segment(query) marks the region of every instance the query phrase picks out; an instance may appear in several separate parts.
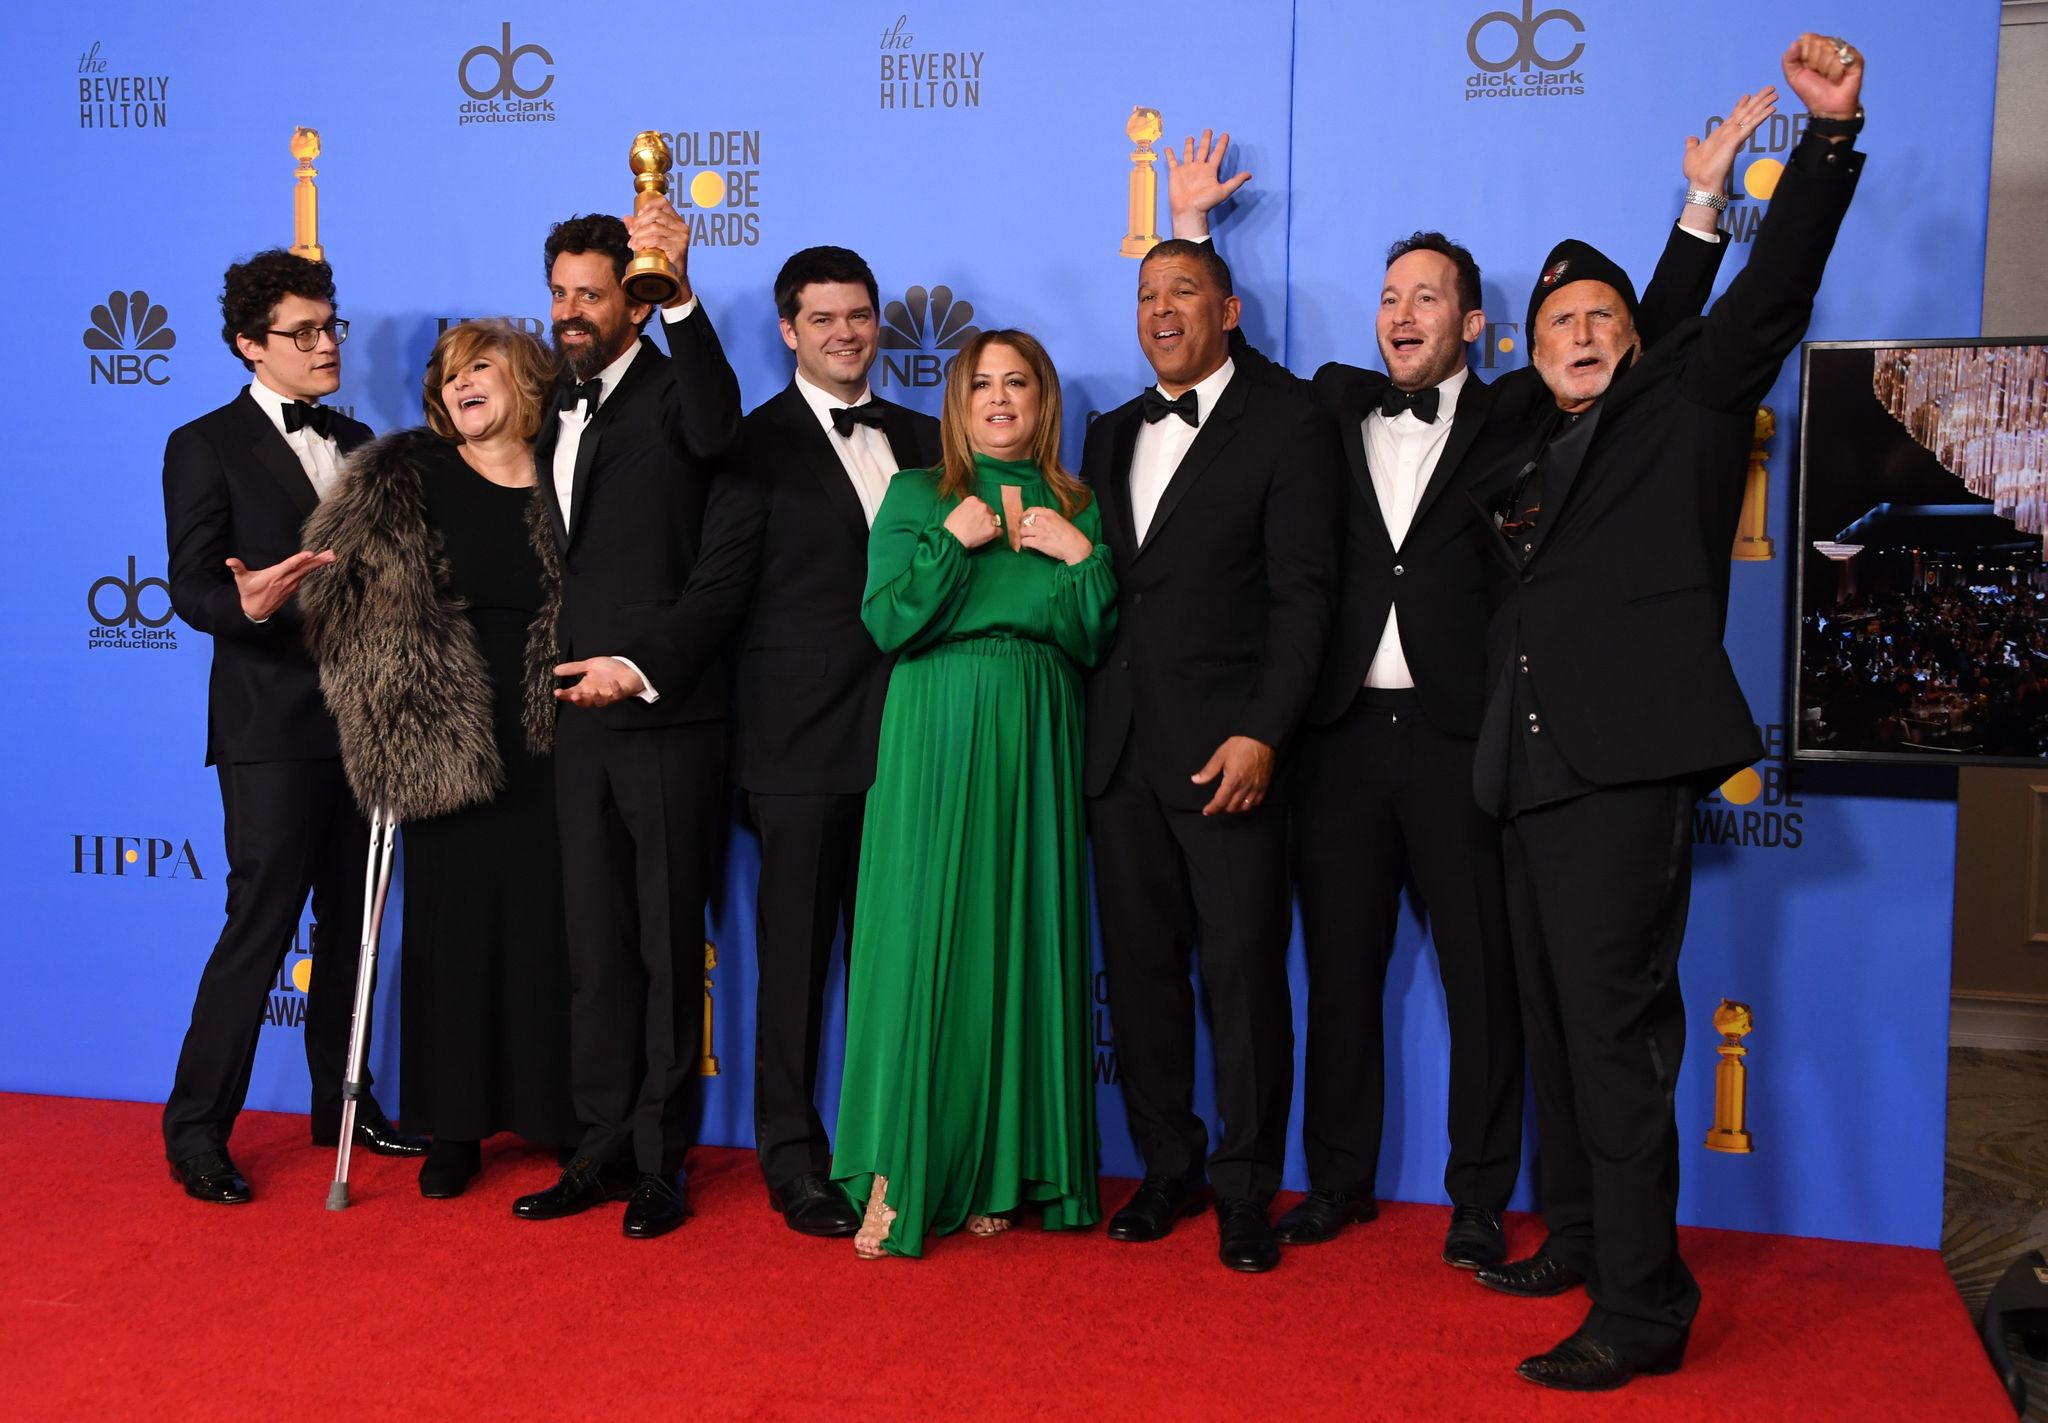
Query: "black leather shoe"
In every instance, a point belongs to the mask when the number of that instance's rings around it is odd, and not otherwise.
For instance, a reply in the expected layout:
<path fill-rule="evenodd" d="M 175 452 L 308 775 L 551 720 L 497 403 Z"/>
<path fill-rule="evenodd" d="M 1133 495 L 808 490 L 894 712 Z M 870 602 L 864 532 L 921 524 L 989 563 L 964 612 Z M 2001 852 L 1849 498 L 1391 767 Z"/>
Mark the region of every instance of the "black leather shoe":
<path fill-rule="evenodd" d="M 1517 1375 L 1542 1386 L 1571 1391 L 1604 1391 L 1622 1387 L 1638 1374 L 1667 1374 L 1675 1371 L 1683 1360 L 1684 1341 L 1665 1353 L 1645 1360 L 1628 1361 L 1621 1358 L 1611 1346 L 1577 1331 L 1549 1351 L 1523 1360 L 1516 1368 Z"/>
<path fill-rule="evenodd" d="M 1362 1192 L 1312 1191 L 1301 1201 L 1282 1215 L 1275 1228 L 1275 1234 L 1280 1242 L 1290 1245 L 1321 1243 L 1334 1239 L 1346 1223 L 1363 1223 L 1376 1219 L 1377 1202 L 1369 1190 Z"/>
<path fill-rule="evenodd" d="M 358 1102 L 353 1135 L 354 1146 L 377 1154 L 391 1156 L 422 1156 L 427 1152 L 428 1138 L 401 1134 L 389 1120 L 374 1099 L 366 1097 Z M 339 1142 L 339 1119 L 331 1123 L 315 1124 L 312 1141 L 316 1147 L 336 1148 Z"/>
<path fill-rule="evenodd" d="M 1478 1269 L 1473 1277 L 1479 1284 L 1502 1293 L 1522 1297 L 1544 1297 L 1557 1295 L 1585 1282 L 1585 1273 L 1554 1258 L 1538 1254 L 1528 1259 Z"/>
<path fill-rule="evenodd" d="M 1217 1206 L 1220 1239 L 1219 1258 L 1224 1265 L 1236 1271 L 1254 1273 L 1270 1271 L 1279 1263 L 1280 1249 L 1264 1207 L 1252 1201 L 1240 1199 L 1229 1200 L 1219 1199 Z"/>
<path fill-rule="evenodd" d="M 419 1190 L 423 1197 L 433 1199 L 458 1198 L 481 1169 L 480 1145 L 476 1142 L 436 1139 L 431 1142 L 419 1173 Z"/>
<path fill-rule="evenodd" d="M 1496 1213 L 1478 1206 L 1454 1205 L 1441 1259 L 1455 1268 L 1469 1270 L 1502 1265 L 1507 1257 L 1502 1221 Z"/>
<path fill-rule="evenodd" d="M 514 1214 L 522 1219 L 545 1220 L 567 1217 L 607 1202 L 626 1199 L 633 1191 L 633 1179 L 624 1169 L 613 1166 L 601 1167 L 587 1158 L 578 1157 L 565 1168 L 556 1184 L 546 1190 L 516 1198 L 512 1207 Z"/>
<path fill-rule="evenodd" d="M 253 1199 L 249 1184 L 223 1149 L 201 1153 L 169 1164 L 172 1178 L 180 1182 L 186 1194 L 197 1200 L 220 1204 L 246 1204 Z"/>
<path fill-rule="evenodd" d="M 1179 1219 L 1199 1214 L 1204 1205 L 1201 1193 L 1185 1179 L 1147 1176 L 1129 1202 L 1112 1217 L 1107 1228 L 1109 1239 L 1129 1243 L 1157 1241 L 1168 1235 Z"/>
<path fill-rule="evenodd" d="M 623 1234 L 632 1239 L 652 1239 L 672 1231 L 691 1215 L 684 1184 L 679 1174 L 641 1173 L 624 1213 Z"/>
<path fill-rule="evenodd" d="M 769 1201 L 781 1213 L 790 1229 L 809 1236 L 830 1238 L 855 1235 L 860 1227 L 860 1215 L 842 1193 L 832 1188 L 820 1172 L 807 1172 L 778 1188 L 769 1188 Z"/>

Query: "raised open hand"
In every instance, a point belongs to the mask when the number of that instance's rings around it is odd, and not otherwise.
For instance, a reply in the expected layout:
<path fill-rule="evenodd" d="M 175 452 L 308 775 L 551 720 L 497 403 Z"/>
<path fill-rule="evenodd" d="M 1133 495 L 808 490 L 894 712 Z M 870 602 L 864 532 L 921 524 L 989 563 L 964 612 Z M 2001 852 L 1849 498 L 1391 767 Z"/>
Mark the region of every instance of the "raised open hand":
<path fill-rule="evenodd" d="M 1240 173 L 1228 179 L 1220 178 L 1220 169 L 1230 140 L 1228 132 L 1217 135 L 1205 128 L 1199 139 L 1188 136 L 1178 157 L 1170 146 L 1164 150 L 1169 172 L 1168 193 L 1174 238 L 1198 238 L 1208 235 L 1207 214 L 1251 179 L 1251 173 Z"/>
<path fill-rule="evenodd" d="M 1725 121 L 1704 139 L 1689 135 L 1684 142 L 1683 174 L 1690 188 L 1711 193 L 1726 193 L 1736 155 L 1767 118 L 1776 111 L 1776 86 L 1766 86 L 1756 94 L 1743 94 L 1731 108 Z"/>

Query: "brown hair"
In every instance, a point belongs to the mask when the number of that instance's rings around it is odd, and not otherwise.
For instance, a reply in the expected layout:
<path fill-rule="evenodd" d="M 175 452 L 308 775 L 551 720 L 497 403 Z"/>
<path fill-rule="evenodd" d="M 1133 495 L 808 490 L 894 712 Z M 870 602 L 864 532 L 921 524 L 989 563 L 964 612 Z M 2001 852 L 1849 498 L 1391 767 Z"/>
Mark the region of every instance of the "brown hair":
<path fill-rule="evenodd" d="M 1029 452 L 1065 517 L 1070 518 L 1089 505 L 1090 491 L 1061 465 L 1062 401 L 1058 374 L 1042 344 L 1022 330 L 1000 329 L 980 332 L 949 361 L 942 410 L 941 442 L 943 457 L 939 491 L 942 497 L 963 498 L 973 492 L 975 475 L 968 432 L 973 379 L 985 351 L 996 344 L 1017 350 L 1039 385 L 1038 425 Z"/>
<path fill-rule="evenodd" d="M 484 352 L 494 353 L 510 381 L 515 433 L 523 440 L 531 440 L 539 430 L 555 379 L 555 358 L 537 338 L 500 318 L 467 321 L 447 328 L 438 339 L 426 365 L 422 383 L 423 412 L 428 427 L 436 434 L 459 443 L 463 439 L 447 410 L 442 389 L 452 375 Z"/>

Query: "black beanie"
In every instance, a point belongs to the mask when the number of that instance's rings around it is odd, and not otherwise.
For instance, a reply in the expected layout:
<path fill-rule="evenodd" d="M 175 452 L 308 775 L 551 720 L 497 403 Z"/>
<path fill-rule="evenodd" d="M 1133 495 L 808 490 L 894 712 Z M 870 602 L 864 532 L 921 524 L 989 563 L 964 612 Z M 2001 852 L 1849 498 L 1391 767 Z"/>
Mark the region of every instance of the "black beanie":
<path fill-rule="evenodd" d="M 1583 280 L 1597 280 L 1612 286 L 1622 297 L 1632 323 L 1636 320 L 1638 301 L 1633 284 L 1625 271 L 1593 246 L 1577 239 L 1566 239 L 1555 246 L 1546 259 L 1529 299 L 1524 334 L 1532 342 L 1538 309 L 1550 295 L 1570 283 Z"/>

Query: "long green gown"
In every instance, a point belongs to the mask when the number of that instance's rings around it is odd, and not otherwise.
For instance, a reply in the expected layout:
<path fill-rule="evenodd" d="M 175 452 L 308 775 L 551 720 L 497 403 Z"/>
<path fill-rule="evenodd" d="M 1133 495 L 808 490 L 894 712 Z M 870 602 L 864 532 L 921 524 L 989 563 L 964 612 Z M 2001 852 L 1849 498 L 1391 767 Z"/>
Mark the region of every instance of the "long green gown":
<path fill-rule="evenodd" d="M 895 1255 L 921 1256 L 925 1237 L 957 1230 L 972 1216 L 1042 1205 L 1046 1228 L 1086 1227 L 1100 1218 L 1090 1016 L 1091 985 L 1083 804 L 1081 672 L 1106 652 L 1115 626 L 1115 585 L 1093 501 L 1071 521 L 1096 547 L 1073 567 L 1000 538 L 969 553 L 942 524 L 959 500 L 939 497 L 937 472 L 910 469 L 894 476 L 872 528 L 863 620 L 881 648 L 900 653 L 887 690 L 876 777 L 866 803 L 855 930 L 849 958 L 848 1028 L 833 1174 L 858 1209 L 865 1206 L 875 1172 L 887 1177 L 886 1201 L 897 1211 L 885 1245 Z M 999 512 L 1004 484 L 1018 486 L 1024 506 L 1058 507 L 1036 466 L 976 457 L 976 494 Z"/>

